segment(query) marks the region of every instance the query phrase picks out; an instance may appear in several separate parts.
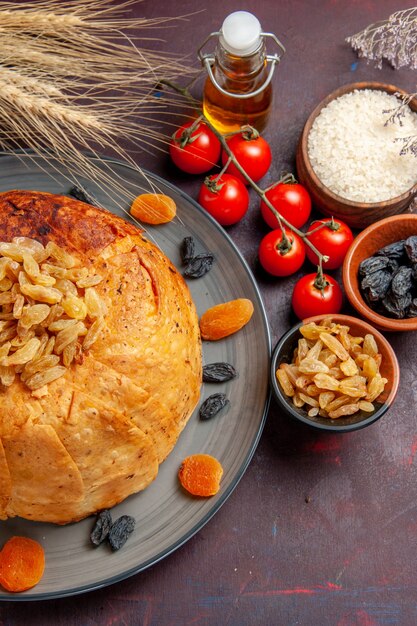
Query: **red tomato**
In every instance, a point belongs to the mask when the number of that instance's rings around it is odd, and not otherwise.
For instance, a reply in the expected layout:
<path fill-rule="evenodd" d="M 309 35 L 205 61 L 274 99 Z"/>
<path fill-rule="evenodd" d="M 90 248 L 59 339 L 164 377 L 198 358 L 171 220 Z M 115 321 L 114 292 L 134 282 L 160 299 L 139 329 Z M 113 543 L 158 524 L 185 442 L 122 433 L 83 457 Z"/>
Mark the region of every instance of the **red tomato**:
<path fill-rule="evenodd" d="M 185 172 L 192 174 L 200 174 L 208 171 L 218 162 L 221 150 L 221 146 L 220 142 L 211 130 L 201 121 L 190 134 L 189 128 L 196 122 L 190 121 L 181 126 L 174 134 L 170 143 L 169 148 L 171 159 L 178 168 Z"/>
<path fill-rule="evenodd" d="M 272 155 L 269 144 L 258 133 L 254 134 L 247 131 L 241 131 L 243 132 L 232 136 L 227 142 L 231 150 L 239 163 L 254 182 L 262 178 L 266 173 L 271 165 Z M 247 185 L 248 183 L 244 177 L 232 162 L 227 169 L 228 173 L 234 175 Z M 229 157 L 224 149 L 222 152 L 222 164 L 225 165 Z"/>
<path fill-rule="evenodd" d="M 318 249 L 320 253 L 329 257 L 328 261 L 323 263 L 323 269 L 335 269 L 341 266 L 346 255 L 348 249 L 354 238 L 351 230 L 345 223 L 337 219 L 329 218 L 312 222 L 308 229 L 307 233 L 316 229 L 321 224 L 329 224 L 329 226 L 324 226 L 312 234 L 308 236 L 309 241 Z M 306 245 L 306 253 L 309 260 L 316 265 L 318 264 L 318 256 Z"/>
<path fill-rule="evenodd" d="M 281 229 L 277 229 L 268 233 L 261 241 L 258 253 L 260 263 L 267 272 L 273 275 L 282 277 L 291 275 L 300 269 L 305 259 L 305 247 L 300 237 L 291 231 L 285 230 L 287 237 L 291 243 L 290 249 L 286 251 L 283 241 L 282 233 Z"/>
<path fill-rule="evenodd" d="M 225 173 L 219 178 L 216 174 L 207 178 L 202 185 L 199 192 L 198 201 L 221 225 L 226 226 L 234 224 L 244 217 L 249 205 L 249 194 L 244 184 L 234 176 Z"/>
<path fill-rule="evenodd" d="M 323 289 L 320 289 L 317 273 L 312 273 L 304 276 L 296 282 L 292 297 L 292 306 L 295 313 L 299 319 L 304 319 L 308 317 L 323 314 L 334 314 L 341 311 L 343 298 L 341 289 L 338 283 L 330 276 L 323 274 L 326 283 Z"/>
<path fill-rule="evenodd" d="M 310 197 L 306 189 L 300 184 L 296 182 L 294 183 L 279 183 L 267 191 L 265 195 L 277 211 L 296 228 L 301 228 L 307 221 L 310 215 L 312 206 Z M 279 226 L 277 219 L 264 201 L 261 201 L 260 207 L 263 219 L 273 230 Z"/>

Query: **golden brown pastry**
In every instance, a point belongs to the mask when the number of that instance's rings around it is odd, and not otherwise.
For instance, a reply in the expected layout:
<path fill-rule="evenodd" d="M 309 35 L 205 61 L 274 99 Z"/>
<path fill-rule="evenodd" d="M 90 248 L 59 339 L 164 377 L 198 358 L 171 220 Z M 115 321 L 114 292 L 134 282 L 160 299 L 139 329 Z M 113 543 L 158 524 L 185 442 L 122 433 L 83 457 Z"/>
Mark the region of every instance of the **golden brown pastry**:
<path fill-rule="evenodd" d="M 108 212 L 67 197 L 29 191 L 12 191 L 0 194 L 0 242 L 9 242 L 15 237 L 29 237 L 43 243 L 54 242 L 76 257 L 80 265 L 104 278 L 95 288 L 107 307 L 104 324 L 95 343 L 68 367 L 64 375 L 42 388 L 41 393 L 33 392 L 17 375 L 11 386 L 0 385 L 0 519 L 16 516 L 61 524 L 81 519 L 99 510 L 113 506 L 128 496 L 145 488 L 156 477 L 159 465 L 171 451 L 198 401 L 201 382 L 201 343 L 195 308 L 184 280 L 164 254 L 144 237 L 137 227 Z"/>

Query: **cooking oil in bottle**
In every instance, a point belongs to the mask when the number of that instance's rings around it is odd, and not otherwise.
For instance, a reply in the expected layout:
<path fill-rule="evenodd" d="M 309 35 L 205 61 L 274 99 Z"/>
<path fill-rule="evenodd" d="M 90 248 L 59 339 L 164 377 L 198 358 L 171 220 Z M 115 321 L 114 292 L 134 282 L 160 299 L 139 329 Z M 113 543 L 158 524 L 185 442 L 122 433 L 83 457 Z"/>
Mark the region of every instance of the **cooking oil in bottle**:
<path fill-rule="evenodd" d="M 279 46 L 282 52 L 286 50 L 274 35 L 263 33 L 258 19 L 253 15 L 245 11 L 238 11 L 231 14 L 224 20 L 221 31 L 210 35 L 199 50 L 199 56 L 208 73 L 203 92 L 203 113 L 220 132 L 225 133 L 238 130 L 241 126 L 249 124 L 261 132 L 266 126 L 272 103 L 272 85 L 271 80 L 275 65 L 281 58 L 277 55 L 271 56 L 267 55 L 265 41 L 266 37 L 272 37 Z M 214 55 L 202 55 L 201 50 L 212 36 L 219 36 Z"/>

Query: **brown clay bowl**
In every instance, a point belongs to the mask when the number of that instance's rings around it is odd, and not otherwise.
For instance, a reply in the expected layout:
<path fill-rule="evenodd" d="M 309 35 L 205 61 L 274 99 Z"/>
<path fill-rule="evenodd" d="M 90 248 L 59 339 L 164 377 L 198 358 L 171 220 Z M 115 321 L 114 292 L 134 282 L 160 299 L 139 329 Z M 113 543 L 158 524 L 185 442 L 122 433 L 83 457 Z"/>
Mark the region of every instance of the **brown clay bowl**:
<path fill-rule="evenodd" d="M 412 235 L 417 235 L 417 213 L 407 215 L 396 215 L 379 221 L 363 230 L 354 240 L 350 247 L 344 260 L 342 274 L 344 288 L 348 299 L 358 313 L 376 328 L 386 331 L 410 331 L 417 330 L 417 318 L 395 319 L 383 316 L 372 310 L 367 304 L 361 294 L 359 286 L 359 266 L 362 261 L 372 255 L 381 248 L 387 245 L 407 238 Z"/>
<path fill-rule="evenodd" d="M 323 184 L 314 171 L 308 156 L 307 140 L 314 121 L 321 111 L 325 107 L 333 100 L 356 89 L 373 89 L 385 91 L 389 94 L 399 93 L 406 94 L 403 90 L 392 85 L 375 82 L 360 82 L 342 86 L 326 97 L 312 112 L 305 125 L 297 148 L 296 159 L 297 172 L 299 181 L 307 188 L 311 196 L 313 204 L 325 215 L 336 217 L 347 223 L 350 227 L 361 229 L 383 218 L 406 212 L 412 200 L 417 194 L 417 184 L 403 194 L 386 201 L 375 203 L 363 203 L 347 200 L 336 194 Z M 410 101 L 409 105 L 412 110 L 417 112 L 417 99 L 415 98 Z"/>
<path fill-rule="evenodd" d="M 373 423 L 382 417 L 393 403 L 398 389 L 400 377 L 399 366 L 396 356 L 391 346 L 386 338 L 368 323 L 355 317 L 339 314 L 330 316 L 324 315 L 315 316 L 298 323 L 287 332 L 278 342 L 274 349 L 271 361 L 270 377 L 272 392 L 278 404 L 287 415 L 318 430 L 344 433 L 361 429 Z M 319 322 L 323 319 L 331 317 L 334 322 L 349 326 L 353 336 L 363 336 L 370 332 L 375 338 L 382 358 L 380 372 L 388 381 L 383 392 L 374 403 L 375 409 L 372 413 L 359 412 L 353 415 L 334 419 L 319 416 L 310 417 L 304 409 L 295 407 L 290 399 L 285 395 L 276 378 L 276 371 L 282 362 L 290 363 L 301 334 L 299 329 L 302 324 L 310 322 Z"/>

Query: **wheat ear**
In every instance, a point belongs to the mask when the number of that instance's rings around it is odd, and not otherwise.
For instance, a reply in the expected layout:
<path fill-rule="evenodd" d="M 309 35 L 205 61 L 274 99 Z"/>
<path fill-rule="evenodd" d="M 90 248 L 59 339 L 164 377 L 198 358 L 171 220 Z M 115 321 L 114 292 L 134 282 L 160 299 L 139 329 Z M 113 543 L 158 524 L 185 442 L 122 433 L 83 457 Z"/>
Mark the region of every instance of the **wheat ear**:
<path fill-rule="evenodd" d="M 29 5 L 0 2 L 0 150 L 7 151 L 23 146 L 65 165 L 77 176 L 86 176 L 104 188 L 109 187 L 123 194 L 123 180 L 118 176 L 113 176 L 109 165 L 97 167 L 94 160 L 85 157 L 85 151 L 98 155 L 102 151 L 119 157 L 140 171 L 136 162 L 120 144 L 128 139 L 134 149 L 146 150 L 166 143 L 166 135 L 160 129 L 160 120 L 163 116 L 168 123 L 177 99 L 154 98 L 155 87 L 162 79 L 166 80 L 190 72 L 180 59 L 172 55 L 149 51 L 141 45 L 148 38 L 136 36 L 138 28 L 146 32 L 159 26 L 164 20 L 125 17 L 134 0 L 128 0 L 117 5 L 110 0 L 79 0 L 75 2 L 35 1 Z"/>

